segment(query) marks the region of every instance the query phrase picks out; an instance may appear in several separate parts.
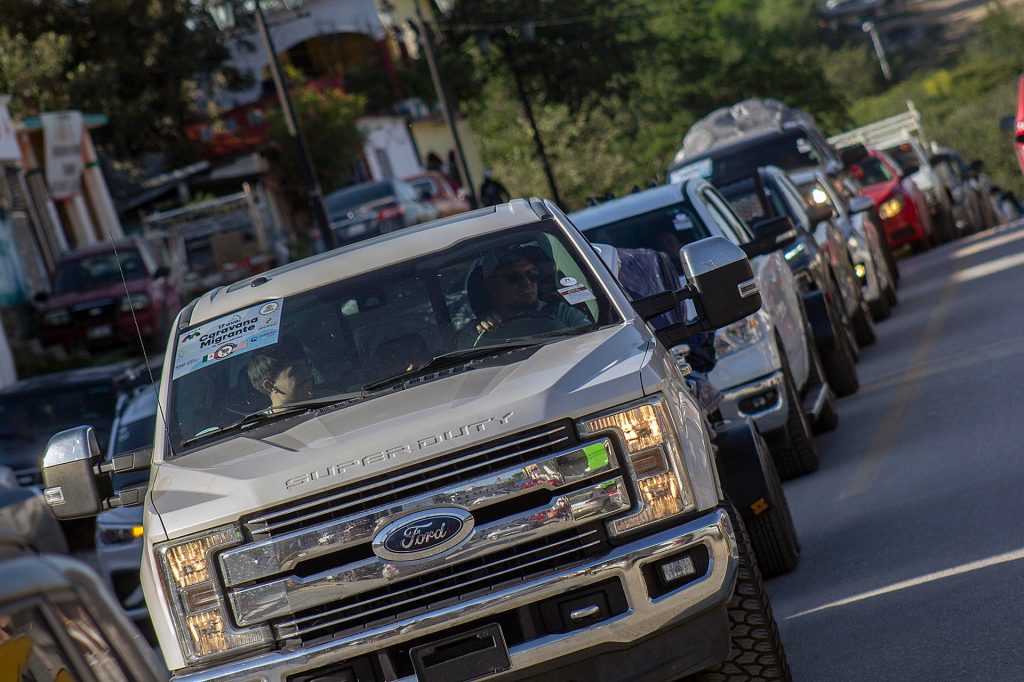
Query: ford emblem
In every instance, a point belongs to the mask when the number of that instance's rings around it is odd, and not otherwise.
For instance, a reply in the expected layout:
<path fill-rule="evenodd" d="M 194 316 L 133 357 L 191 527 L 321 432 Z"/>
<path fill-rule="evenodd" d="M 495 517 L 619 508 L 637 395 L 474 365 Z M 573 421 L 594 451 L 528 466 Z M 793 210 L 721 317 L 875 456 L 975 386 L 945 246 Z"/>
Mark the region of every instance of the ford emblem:
<path fill-rule="evenodd" d="M 436 555 L 453 548 L 469 537 L 474 527 L 474 517 L 467 510 L 455 507 L 444 507 L 425 510 L 404 516 L 390 523 L 377 533 L 372 544 L 373 551 L 379 557 L 387 561 L 409 561 L 423 559 Z"/>

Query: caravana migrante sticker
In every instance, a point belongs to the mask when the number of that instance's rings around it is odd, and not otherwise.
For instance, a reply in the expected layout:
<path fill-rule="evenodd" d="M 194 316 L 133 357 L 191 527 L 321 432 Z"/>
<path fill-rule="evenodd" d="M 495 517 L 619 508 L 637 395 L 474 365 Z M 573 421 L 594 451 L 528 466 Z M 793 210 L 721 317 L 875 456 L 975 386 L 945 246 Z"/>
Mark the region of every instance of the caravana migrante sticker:
<path fill-rule="evenodd" d="M 278 343 L 283 300 L 279 300 L 263 302 L 246 309 L 205 323 L 182 334 L 179 338 L 172 378 L 175 379 L 233 356 Z"/>

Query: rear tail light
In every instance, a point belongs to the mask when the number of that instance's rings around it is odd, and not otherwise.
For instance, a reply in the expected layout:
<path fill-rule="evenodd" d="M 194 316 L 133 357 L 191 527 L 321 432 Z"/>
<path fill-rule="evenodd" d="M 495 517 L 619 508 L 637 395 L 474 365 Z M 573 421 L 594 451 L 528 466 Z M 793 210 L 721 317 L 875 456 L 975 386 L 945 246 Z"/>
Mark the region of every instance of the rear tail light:
<path fill-rule="evenodd" d="M 404 217 L 404 209 L 399 205 L 390 205 L 392 206 L 387 206 L 380 210 L 377 216 L 377 221 L 388 221 Z"/>

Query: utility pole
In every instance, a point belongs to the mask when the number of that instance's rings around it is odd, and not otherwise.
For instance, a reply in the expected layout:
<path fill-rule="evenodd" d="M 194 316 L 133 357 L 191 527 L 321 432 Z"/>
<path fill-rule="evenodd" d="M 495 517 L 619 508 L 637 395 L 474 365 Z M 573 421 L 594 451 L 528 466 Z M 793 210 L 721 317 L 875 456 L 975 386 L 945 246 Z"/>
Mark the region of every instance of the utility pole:
<path fill-rule="evenodd" d="M 540 134 L 523 80 L 513 55 L 513 51 L 506 43 L 504 51 L 508 61 L 510 70 L 514 79 L 520 100 L 532 131 L 532 136 L 548 182 L 551 193 L 551 197 L 557 205 L 563 206 L 557 187 L 553 172 Z"/>
<path fill-rule="evenodd" d="M 471 178 L 455 120 L 454 111 L 451 107 L 435 57 L 431 34 L 424 19 L 419 0 L 414 0 L 416 15 L 416 28 L 427 61 L 434 87 L 442 112 L 443 118 L 453 140 L 457 165 L 460 178 L 471 204 L 475 208 L 479 206 L 476 189 Z"/>
<path fill-rule="evenodd" d="M 258 29 L 269 59 L 269 68 L 281 105 L 287 129 L 294 142 L 305 187 L 307 205 L 315 228 L 319 233 L 327 250 L 334 249 L 337 245 L 324 204 L 321 189 L 315 173 L 305 138 L 297 122 L 291 96 L 261 8 L 260 0 L 255 0 L 255 15 Z"/>
<path fill-rule="evenodd" d="M 887 81 L 892 81 L 892 73 L 887 58 L 883 43 L 875 25 L 873 21 L 865 21 L 862 26 L 863 31 L 869 33 L 877 57 L 879 61 L 881 70 L 883 75 Z"/>

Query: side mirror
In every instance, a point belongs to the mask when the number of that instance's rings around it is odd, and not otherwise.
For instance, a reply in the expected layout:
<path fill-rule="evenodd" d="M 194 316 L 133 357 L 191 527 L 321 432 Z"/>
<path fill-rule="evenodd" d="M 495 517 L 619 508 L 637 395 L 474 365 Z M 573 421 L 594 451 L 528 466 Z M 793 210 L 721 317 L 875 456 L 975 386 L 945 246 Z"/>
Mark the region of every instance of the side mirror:
<path fill-rule="evenodd" d="M 760 289 L 748 259 L 741 249 L 722 237 L 710 237 L 685 246 L 680 251 L 684 274 L 688 284 L 683 290 L 662 292 L 633 302 L 634 306 L 644 319 L 650 319 L 673 309 L 684 300 L 693 300 L 698 316 L 696 321 L 671 324 L 656 330 L 657 337 L 669 348 L 680 344 L 695 333 L 721 328 L 746 317 L 759 310 L 762 304 Z"/>
<path fill-rule="evenodd" d="M 869 211 L 874 208 L 874 202 L 869 197 L 861 196 L 854 196 L 849 203 L 849 208 L 850 212 L 855 214 Z"/>
<path fill-rule="evenodd" d="M 42 464 L 42 474 L 44 485 L 44 496 L 59 521 L 95 516 L 109 508 L 141 504 L 147 485 L 127 488 L 114 495 L 110 474 L 136 471 L 150 467 L 152 452 L 150 448 L 118 455 L 108 462 L 104 460 L 92 426 L 80 426 L 60 432 L 51 438 L 46 448 Z"/>
<path fill-rule="evenodd" d="M 755 235 L 755 239 L 741 247 L 745 254 L 751 258 L 773 252 L 791 243 L 797 236 L 797 231 L 792 219 L 786 216 L 781 216 L 757 221 L 751 224 L 751 228 Z"/>
<path fill-rule="evenodd" d="M 48 292 L 39 292 L 34 295 L 34 300 L 38 303 L 44 303 L 49 300 L 50 296 Z"/>
<path fill-rule="evenodd" d="M 806 212 L 812 226 L 816 226 L 820 223 L 831 219 L 834 214 L 833 208 L 827 204 L 814 204 L 807 207 Z"/>

